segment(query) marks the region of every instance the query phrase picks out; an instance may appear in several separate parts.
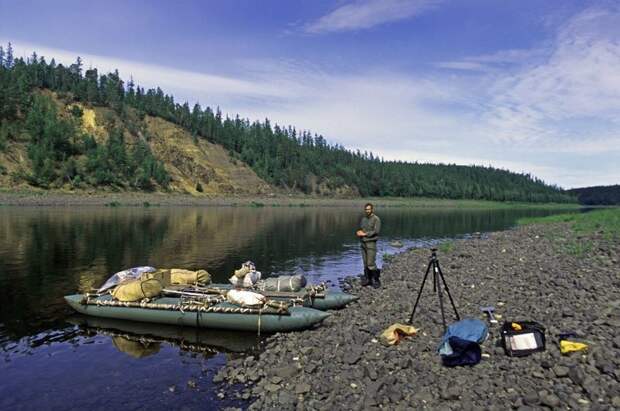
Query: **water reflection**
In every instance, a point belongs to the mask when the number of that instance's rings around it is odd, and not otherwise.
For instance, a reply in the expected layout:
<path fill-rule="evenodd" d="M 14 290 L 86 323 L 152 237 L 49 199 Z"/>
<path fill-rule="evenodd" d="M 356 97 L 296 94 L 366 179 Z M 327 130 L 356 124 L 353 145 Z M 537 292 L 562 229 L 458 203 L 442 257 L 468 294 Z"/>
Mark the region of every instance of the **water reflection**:
<path fill-rule="evenodd" d="M 68 318 L 68 322 L 79 327 L 83 335 L 94 335 L 98 334 L 108 336 L 117 350 L 135 358 L 141 358 L 158 353 L 161 343 L 173 344 L 183 351 L 212 355 L 220 352 L 241 353 L 258 352 L 263 338 L 254 333 L 204 329 L 192 327 L 178 327 L 169 325 L 148 323 L 74 315 Z"/>

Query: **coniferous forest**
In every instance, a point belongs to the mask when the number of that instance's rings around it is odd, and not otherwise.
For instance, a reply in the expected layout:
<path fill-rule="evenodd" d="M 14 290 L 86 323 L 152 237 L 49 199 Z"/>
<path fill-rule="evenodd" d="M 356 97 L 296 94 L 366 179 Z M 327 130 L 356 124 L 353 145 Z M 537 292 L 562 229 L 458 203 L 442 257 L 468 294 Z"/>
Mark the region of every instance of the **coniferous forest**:
<path fill-rule="evenodd" d="M 140 129 L 145 115 L 161 117 L 186 129 L 196 138 L 222 145 L 234 157 L 246 163 L 263 179 L 276 187 L 312 194 L 315 184 L 323 184 L 331 188 L 349 186 L 364 196 L 436 197 L 458 199 L 481 199 L 506 201 L 555 202 L 575 202 L 575 197 L 528 174 L 520 174 L 490 167 L 415 163 L 382 160 L 371 153 L 349 150 L 337 144 L 330 144 L 320 135 L 272 124 L 268 119 L 252 122 L 245 118 L 224 116 L 219 109 L 175 102 L 174 98 L 159 88 L 146 90 L 132 81 L 124 82 L 117 72 L 101 74 L 94 68 L 85 70 L 79 56 L 73 64 L 66 66 L 33 54 L 27 59 L 15 58 L 10 44 L 0 48 L 0 151 L 19 138 L 28 138 L 28 156 L 32 164 L 32 173 L 26 177 L 33 186 L 50 187 L 59 182 L 95 186 L 114 186 L 141 190 L 166 189 L 170 179 L 163 163 L 152 154 L 146 141 L 128 148 L 124 141 L 122 129 L 112 129 L 106 142 L 97 142 L 79 127 L 82 114 L 79 106 L 73 106 L 70 116 L 60 116 L 51 96 L 41 92 L 49 89 L 62 98 L 90 106 L 104 106 L 114 111 L 127 127 Z"/>
<path fill-rule="evenodd" d="M 608 186 L 598 186 L 578 188 L 568 190 L 569 193 L 576 195 L 580 204 L 587 205 L 620 205 L 620 185 L 612 185 Z"/>

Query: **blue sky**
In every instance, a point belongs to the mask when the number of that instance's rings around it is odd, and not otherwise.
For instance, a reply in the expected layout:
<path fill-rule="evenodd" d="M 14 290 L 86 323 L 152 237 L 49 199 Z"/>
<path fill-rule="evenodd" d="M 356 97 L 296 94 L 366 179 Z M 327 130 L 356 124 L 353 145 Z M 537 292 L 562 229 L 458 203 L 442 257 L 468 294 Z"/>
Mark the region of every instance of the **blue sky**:
<path fill-rule="evenodd" d="M 325 135 L 329 141 L 373 152 L 386 158 L 410 161 L 489 165 L 529 173 L 565 188 L 620 183 L 620 7 L 614 1 L 480 0 L 387 0 L 325 1 L 321 0 L 239 1 L 19 1 L 0 0 L 0 43 L 12 42 L 18 55 L 41 54 L 69 64 L 79 54 L 87 64 L 105 71 L 118 68 L 122 77 L 147 87 L 160 86 L 180 101 L 220 107 L 226 113 L 291 125 Z"/>

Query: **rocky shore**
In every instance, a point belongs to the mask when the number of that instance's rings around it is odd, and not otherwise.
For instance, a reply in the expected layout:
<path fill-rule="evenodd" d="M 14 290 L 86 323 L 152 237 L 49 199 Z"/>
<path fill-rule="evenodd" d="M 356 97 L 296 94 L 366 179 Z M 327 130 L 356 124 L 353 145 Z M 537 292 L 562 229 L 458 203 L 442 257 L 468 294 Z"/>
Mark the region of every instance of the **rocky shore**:
<path fill-rule="evenodd" d="M 564 210 L 575 209 L 579 207 L 577 203 L 540 203 L 502 202 L 482 200 L 460 200 L 436 198 L 415 198 L 383 197 L 375 198 L 319 196 L 294 193 L 277 192 L 265 195 L 251 195 L 231 194 L 218 196 L 210 195 L 194 195 L 166 192 L 106 191 L 66 191 L 34 189 L 13 191 L 0 189 L 0 206 L 57 207 L 90 206 L 148 207 L 153 206 L 171 207 L 186 206 L 194 207 L 213 206 L 247 206 L 254 207 L 269 206 L 273 207 L 288 206 L 315 207 L 361 207 L 370 200 L 377 207 L 401 207 L 458 209 L 519 209 L 526 208 Z"/>
<path fill-rule="evenodd" d="M 269 338 L 264 351 L 259 355 L 231 361 L 213 378 L 226 396 L 248 400 L 250 409 L 299 410 L 324 409 L 483 409 L 487 410 L 520 409 L 620 409 L 620 241 L 597 235 L 577 238 L 565 224 L 529 225 L 505 232 L 493 233 L 484 238 L 458 241 L 443 247 L 437 254 L 451 293 L 462 317 L 484 318 L 479 306 L 493 305 L 501 317 L 500 324 L 489 327 L 490 336 L 482 345 L 483 359 L 476 367 L 444 368 L 436 349 L 443 331 L 437 295 L 433 293 L 431 284 L 426 284 L 413 325 L 421 330 L 416 336 L 409 337 L 396 346 L 386 347 L 377 342 L 379 333 L 393 323 L 407 321 L 428 263 L 429 250 L 410 250 L 394 257 L 383 268 L 383 289 L 362 288 L 357 278 L 347 278 L 342 285 L 360 296 L 360 300 L 335 313 L 316 329 L 297 333 L 277 334 Z M 524 358 L 508 358 L 499 345 L 499 329 L 503 320 L 535 320 L 546 326 L 547 350 Z M 589 351 L 562 355 L 559 350 L 558 334 L 571 330 L 590 344 Z M 582 250 L 571 246 L 575 241 L 590 245 Z M 448 303 L 446 313 L 453 315 Z"/>

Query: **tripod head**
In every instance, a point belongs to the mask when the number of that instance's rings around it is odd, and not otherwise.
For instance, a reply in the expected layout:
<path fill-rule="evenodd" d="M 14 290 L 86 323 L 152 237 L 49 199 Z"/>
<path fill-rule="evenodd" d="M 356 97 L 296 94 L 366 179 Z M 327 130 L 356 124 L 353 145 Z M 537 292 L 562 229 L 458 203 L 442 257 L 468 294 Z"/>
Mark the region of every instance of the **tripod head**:
<path fill-rule="evenodd" d="M 438 260 L 437 259 L 437 255 L 436 253 L 438 249 L 436 248 L 431 248 L 431 256 L 428 258 L 432 261 Z"/>

